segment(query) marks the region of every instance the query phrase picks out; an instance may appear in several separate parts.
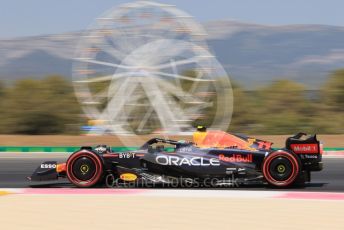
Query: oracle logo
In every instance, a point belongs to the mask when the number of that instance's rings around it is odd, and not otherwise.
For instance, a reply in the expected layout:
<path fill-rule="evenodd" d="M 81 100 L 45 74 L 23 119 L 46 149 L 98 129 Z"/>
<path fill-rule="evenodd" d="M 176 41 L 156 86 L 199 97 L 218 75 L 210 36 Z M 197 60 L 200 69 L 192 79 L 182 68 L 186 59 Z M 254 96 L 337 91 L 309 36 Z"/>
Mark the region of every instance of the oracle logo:
<path fill-rule="evenodd" d="M 209 159 L 201 157 L 183 158 L 176 156 L 158 156 L 157 158 L 156 156 L 156 161 L 158 164 L 165 165 L 174 165 L 179 166 L 183 165 L 194 166 L 220 166 L 220 163 L 218 159 L 214 158 L 209 158 Z"/>

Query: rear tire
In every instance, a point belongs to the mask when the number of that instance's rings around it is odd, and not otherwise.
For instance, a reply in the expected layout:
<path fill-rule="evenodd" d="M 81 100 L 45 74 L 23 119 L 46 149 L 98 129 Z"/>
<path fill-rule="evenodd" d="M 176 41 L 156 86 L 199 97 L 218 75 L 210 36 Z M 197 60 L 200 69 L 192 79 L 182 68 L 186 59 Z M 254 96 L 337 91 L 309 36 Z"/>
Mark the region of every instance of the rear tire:
<path fill-rule="evenodd" d="M 301 162 L 295 154 L 283 150 L 279 150 L 268 155 L 265 159 L 263 163 L 262 170 L 264 177 L 269 184 L 275 187 L 284 188 L 293 185 L 299 177 L 301 169 Z"/>
<path fill-rule="evenodd" d="M 86 150 L 82 150 L 75 153 L 70 156 L 67 161 L 67 177 L 71 183 L 78 187 L 86 188 L 94 186 L 102 179 L 103 173 L 103 164 L 99 156 L 91 151 Z"/>

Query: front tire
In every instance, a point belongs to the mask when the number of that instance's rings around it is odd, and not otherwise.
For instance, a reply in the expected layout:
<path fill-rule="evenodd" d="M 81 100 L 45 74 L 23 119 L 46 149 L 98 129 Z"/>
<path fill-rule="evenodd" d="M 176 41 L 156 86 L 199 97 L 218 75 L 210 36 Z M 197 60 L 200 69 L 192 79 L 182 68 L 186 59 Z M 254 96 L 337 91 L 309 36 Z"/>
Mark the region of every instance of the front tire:
<path fill-rule="evenodd" d="M 265 159 L 263 163 L 262 169 L 264 177 L 269 184 L 275 187 L 283 188 L 290 186 L 295 183 L 300 174 L 301 169 L 301 165 L 300 161 L 296 155 L 292 153 L 283 150 L 279 150 L 268 155 Z"/>
<path fill-rule="evenodd" d="M 70 156 L 67 161 L 67 177 L 71 183 L 78 187 L 86 188 L 91 187 L 97 184 L 102 179 L 103 173 L 103 164 L 99 156 L 91 151 L 86 150 L 82 150 L 75 153 Z"/>

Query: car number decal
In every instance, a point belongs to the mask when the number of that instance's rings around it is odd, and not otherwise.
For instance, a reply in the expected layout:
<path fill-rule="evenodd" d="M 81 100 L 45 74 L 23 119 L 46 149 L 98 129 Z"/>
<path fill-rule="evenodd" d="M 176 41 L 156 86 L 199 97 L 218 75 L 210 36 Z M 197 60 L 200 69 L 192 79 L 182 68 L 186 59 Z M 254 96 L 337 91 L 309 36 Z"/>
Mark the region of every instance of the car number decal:
<path fill-rule="evenodd" d="M 125 158 L 129 159 L 130 158 L 134 158 L 135 157 L 135 153 L 131 152 L 126 152 L 122 153 L 119 153 L 119 158 Z"/>

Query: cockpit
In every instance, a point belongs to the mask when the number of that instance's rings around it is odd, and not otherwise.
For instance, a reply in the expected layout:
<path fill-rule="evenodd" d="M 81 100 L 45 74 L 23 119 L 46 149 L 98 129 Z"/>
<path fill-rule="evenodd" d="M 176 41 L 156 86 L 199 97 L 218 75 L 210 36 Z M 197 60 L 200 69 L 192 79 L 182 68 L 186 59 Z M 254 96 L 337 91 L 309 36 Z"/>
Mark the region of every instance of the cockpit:
<path fill-rule="evenodd" d="M 155 138 L 151 139 L 144 144 L 140 149 L 143 150 L 148 150 L 148 152 L 160 152 L 164 151 L 173 152 L 178 148 L 184 146 L 188 146 L 192 145 L 199 148 L 219 148 L 217 149 L 231 148 L 254 151 L 261 150 L 267 150 L 271 149 L 271 142 L 261 140 L 241 135 L 232 134 L 222 131 L 214 130 L 208 131 L 203 127 L 197 129 L 197 131 L 193 133 L 193 142 L 181 141 L 177 141 L 159 138 Z"/>
<path fill-rule="evenodd" d="M 165 151 L 170 152 L 175 152 L 177 148 L 183 145 L 190 145 L 191 143 L 183 141 L 178 141 L 165 139 L 159 138 L 153 138 L 146 142 L 140 149 L 143 150 L 148 150 L 148 152 L 161 152 Z"/>

